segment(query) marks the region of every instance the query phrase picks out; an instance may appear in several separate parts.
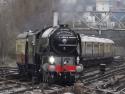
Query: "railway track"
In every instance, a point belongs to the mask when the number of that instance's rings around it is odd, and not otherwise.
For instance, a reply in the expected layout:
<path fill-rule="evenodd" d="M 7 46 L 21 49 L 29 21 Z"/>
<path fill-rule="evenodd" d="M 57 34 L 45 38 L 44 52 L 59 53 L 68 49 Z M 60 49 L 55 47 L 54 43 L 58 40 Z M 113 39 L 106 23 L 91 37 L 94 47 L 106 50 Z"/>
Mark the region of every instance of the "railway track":
<path fill-rule="evenodd" d="M 117 66 L 117 68 L 115 69 L 110 69 L 106 70 L 105 74 L 101 75 L 99 70 L 98 72 L 97 70 L 94 74 L 94 71 L 93 74 L 82 76 L 83 82 L 86 84 L 92 83 L 97 81 L 100 80 L 104 79 L 108 77 L 110 77 L 121 73 L 122 75 L 125 71 L 125 65 L 120 65 L 122 66 Z"/>
<path fill-rule="evenodd" d="M 93 73 L 93 76 L 88 76 L 88 78 L 86 77 L 83 78 L 83 82 L 85 86 L 90 87 L 89 89 L 94 90 L 96 93 L 93 94 L 125 94 L 125 65 L 123 64 L 119 66 L 117 66 L 117 67 L 113 69 L 114 68 L 109 69 L 104 73 L 106 74 L 100 75 L 99 73 L 95 73 L 95 76 Z M 92 86 L 93 84 L 94 86 L 94 87 Z M 92 94 L 91 92 L 90 94 Z"/>
<path fill-rule="evenodd" d="M 66 87 L 58 85 L 54 85 L 50 86 L 44 83 L 36 84 L 35 84 L 31 81 L 27 82 L 29 81 L 25 82 L 27 81 L 20 81 L 20 79 L 18 75 L 18 70 L 17 68 L 9 67 L 0 67 L 0 94 L 34 94 L 32 93 L 37 94 L 62 94 L 70 91 L 71 93 L 72 89 L 71 91 L 71 86 Z"/>
<path fill-rule="evenodd" d="M 123 64 L 125 60 L 122 58 L 123 59 L 119 58 L 121 59 L 114 59 L 112 63 L 108 62 L 111 63 L 105 66 L 110 69 L 111 68 L 115 68 Z M 93 72 L 91 71 L 99 70 L 99 66 L 91 66 L 93 67 L 89 67 L 85 68 L 84 73 Z"/>
<path fill-rule="evenodd" d="M 81 79 L 84 79 L 85 80 L 85 79 L 88 79 L 89 80 L 89 77 L 90 79 L 94 79 L 94 76 L 95 78 L 100 75 L 100 67 L 98 66 L 97 67 L 90 67 L 90 68 L 84 69 L 84 73 L 82 74 Z M 122 60 L 120 59 L 120 60 L 115 60 L 115 62 L 112 63 L 112 64 L 109 65 L 106 65 L 106 69 L 105 69 L 106 70 L 105 73 L 107 73 L 107 72 L 112 72 L 114 70 L 119 68 L 122 68 L 122 67 L 124 68 L 124 66 L 125 66 L 123 58 Z M 116 62 L 116 61 L 118 61 Z M 116 71 L 117 71 L 117 70 Z"/>
<path fill-rule="evenodd" d="M 89 67 L 84 69 L 84 73 L 83 74 L 84 76 L 83 79 L 86 75 L 86 77 L 89 76 L 90 76 L 90 77 L 99 73 L 99 71 L 100 67 L 98 66 L 91 66 L 93 67 Z M 109 71 L 116 68 L 121 66 L 124 65 L 124 61 L 125 60 L 121 59 L 116 60 L 118 59 L 114 60 L 111 64 L 107 65 L 106 66 L 106 71 Z"/>
<path fill-rule="evenodd" d="M 67 88 L 72 88 L 70 87 L 65 87 L 58 85 L 52 85 L 50 86 L 44 83 L 36 84 L 31 83 L 33 82 L 21 82 L 17 80 L 9 80 L 1 78 L 0 79 L 0 94 L 28 94 L 26 93 L 31 94 L 34 92 L 38 92 L 33 94 L 61 94 L 65 93 Z"/>
<path fill-rule="evenodd" d="M 122 75 L 124 76 L 119 79 L 120 80 L 122 81 L 119 83 L 125 82 L 125 76 L 123 75 L 125 72 L 125 64 L 123 63 L 124 64 L 119 63 L 118 65 L 116 62 L 116 64 L 112 66 L 107 68 L 105 74 L 101 75 L 98 73 L 100 73 L 98 69 L 100 68 L 97 68 L 89 70 L 89 69 L 85 71 L 84 76 L 82 76 L 82 83 L 81 81 L 77 87 L 76 83 L 72 86 L 66 86 L 54 85 L 50 86 L 44 83 L 36 84 L 35 84 L 32 82 L 21 81 L 17 78 L 20 78 L 16 75 L 18 75 L 18 69 L 13 67 L 0 67 L 0 94 L 65 94 L 67 93 L 65 92 L 70 92 L 66 94 L 84 94 L 86 92 L 87 92 L 86 94 L 93 94 L 92 91 L 101 91 L 106 92 L 106 90 L 107 89 L 97 88 L 93 88 L 89 87 L 91 84 L 102 80 L 106 79 L 115 75 Z M 125 92 L 125 88 L 124 84 L 120 84 L 119 87 L 117 85 L 115 88 L 117 92 Z M 107 90 L 109 92 L 115 92 L 113 91 Z M 16 77 L 11 77 L 12 75 Z M 93 73 L 90 71 L 94 71 Z M 80 85 L 83 84 L 82 86 Z M 99 94 L 98 92 L 97 94 Z"/>
<path fill-rule="evenodd" d="M 17 91 L 22 91 L 26 89 L 27 89 L 27 85 L 22 84 L 18 82 L 17 84 L 17 82 L 4 80 L 2 81 L 1 79 L 0 83 L 1 81 L 0 88 L 0 93 L 3 94 L 16 94 Z"/>

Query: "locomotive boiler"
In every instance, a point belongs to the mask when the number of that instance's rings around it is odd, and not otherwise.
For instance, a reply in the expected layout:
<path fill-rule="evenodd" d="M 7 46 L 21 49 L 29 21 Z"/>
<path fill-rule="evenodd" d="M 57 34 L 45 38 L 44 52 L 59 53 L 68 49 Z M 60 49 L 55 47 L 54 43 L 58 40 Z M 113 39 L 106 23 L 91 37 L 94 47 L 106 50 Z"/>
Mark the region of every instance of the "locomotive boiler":
<path fill-rule="evenodd" d="M 44 81 L 51 83 L 60 81 L 63 82 L 74 82 L 77 77 L 78 79 L 80 72 L 84 71 L 83 70 L 83 66 L 80 64 L 81 48 L 81 40 L 80 35 L 75 32 L 72 30 L 66 25 L 61 25 L 59 26 L 46 28 L 41 31 L 33 32 L 26 32 L 22 34 L 19 34 L 16 43 L 17 60 L 17 64 L 19 68 L 19 74 L 23 76 L 34 77 L 34 78 L 43 81 L 41 82 L 46 82 Z"/>

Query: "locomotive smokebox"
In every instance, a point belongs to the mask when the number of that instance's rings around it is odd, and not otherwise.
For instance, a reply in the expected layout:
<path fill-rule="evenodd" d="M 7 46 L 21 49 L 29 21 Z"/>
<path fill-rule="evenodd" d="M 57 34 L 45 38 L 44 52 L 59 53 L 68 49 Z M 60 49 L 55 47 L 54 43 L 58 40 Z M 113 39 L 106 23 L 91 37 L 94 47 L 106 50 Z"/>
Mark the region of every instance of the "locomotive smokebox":
<path fill-rule="evenodd" d="M 60 25 L 59 28 L 55 30 L 55 33 L 54 31 L 50 37 L 50 46 L 51 50 L 55 52 L 56 54 L 61 55 L 67 55 L 75 53 L 75 51 L 78 45 L 78 38 L 76 33 L 70 29 L 69 29 L 68 25 L 67 25 L 63 24 L 65 25 Z"/>

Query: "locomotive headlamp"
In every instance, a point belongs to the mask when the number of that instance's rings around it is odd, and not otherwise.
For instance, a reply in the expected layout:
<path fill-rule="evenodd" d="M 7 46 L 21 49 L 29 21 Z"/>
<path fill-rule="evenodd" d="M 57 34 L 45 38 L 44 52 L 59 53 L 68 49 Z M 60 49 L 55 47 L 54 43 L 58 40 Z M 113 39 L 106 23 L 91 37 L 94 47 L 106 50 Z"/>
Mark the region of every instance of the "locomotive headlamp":
<path fill-rule="evenodd" d="M 83 70 L 83 65 L 79 64 L 81 65 L 77 65 L 76 68 L 76 72 L 82 72 Z"/>
<path fill-rule="evenodd" d="M 49 57 L 49 62 L 52 64 L 54 64 L 55 60 L 56 59 L 52 56 Z"/>

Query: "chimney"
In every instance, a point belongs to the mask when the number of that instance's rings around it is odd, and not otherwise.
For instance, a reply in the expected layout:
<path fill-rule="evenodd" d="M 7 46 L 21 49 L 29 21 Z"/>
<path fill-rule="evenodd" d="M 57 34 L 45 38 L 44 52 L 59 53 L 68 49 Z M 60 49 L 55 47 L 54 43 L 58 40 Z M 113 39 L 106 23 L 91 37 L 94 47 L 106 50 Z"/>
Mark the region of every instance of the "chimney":
<path fill-rule="evenodd" d="M 58 24 L 59 18 L 58 12 L 54 12 L 53 21 L 53 26 L 58 26 L 59 22 Z"/>

